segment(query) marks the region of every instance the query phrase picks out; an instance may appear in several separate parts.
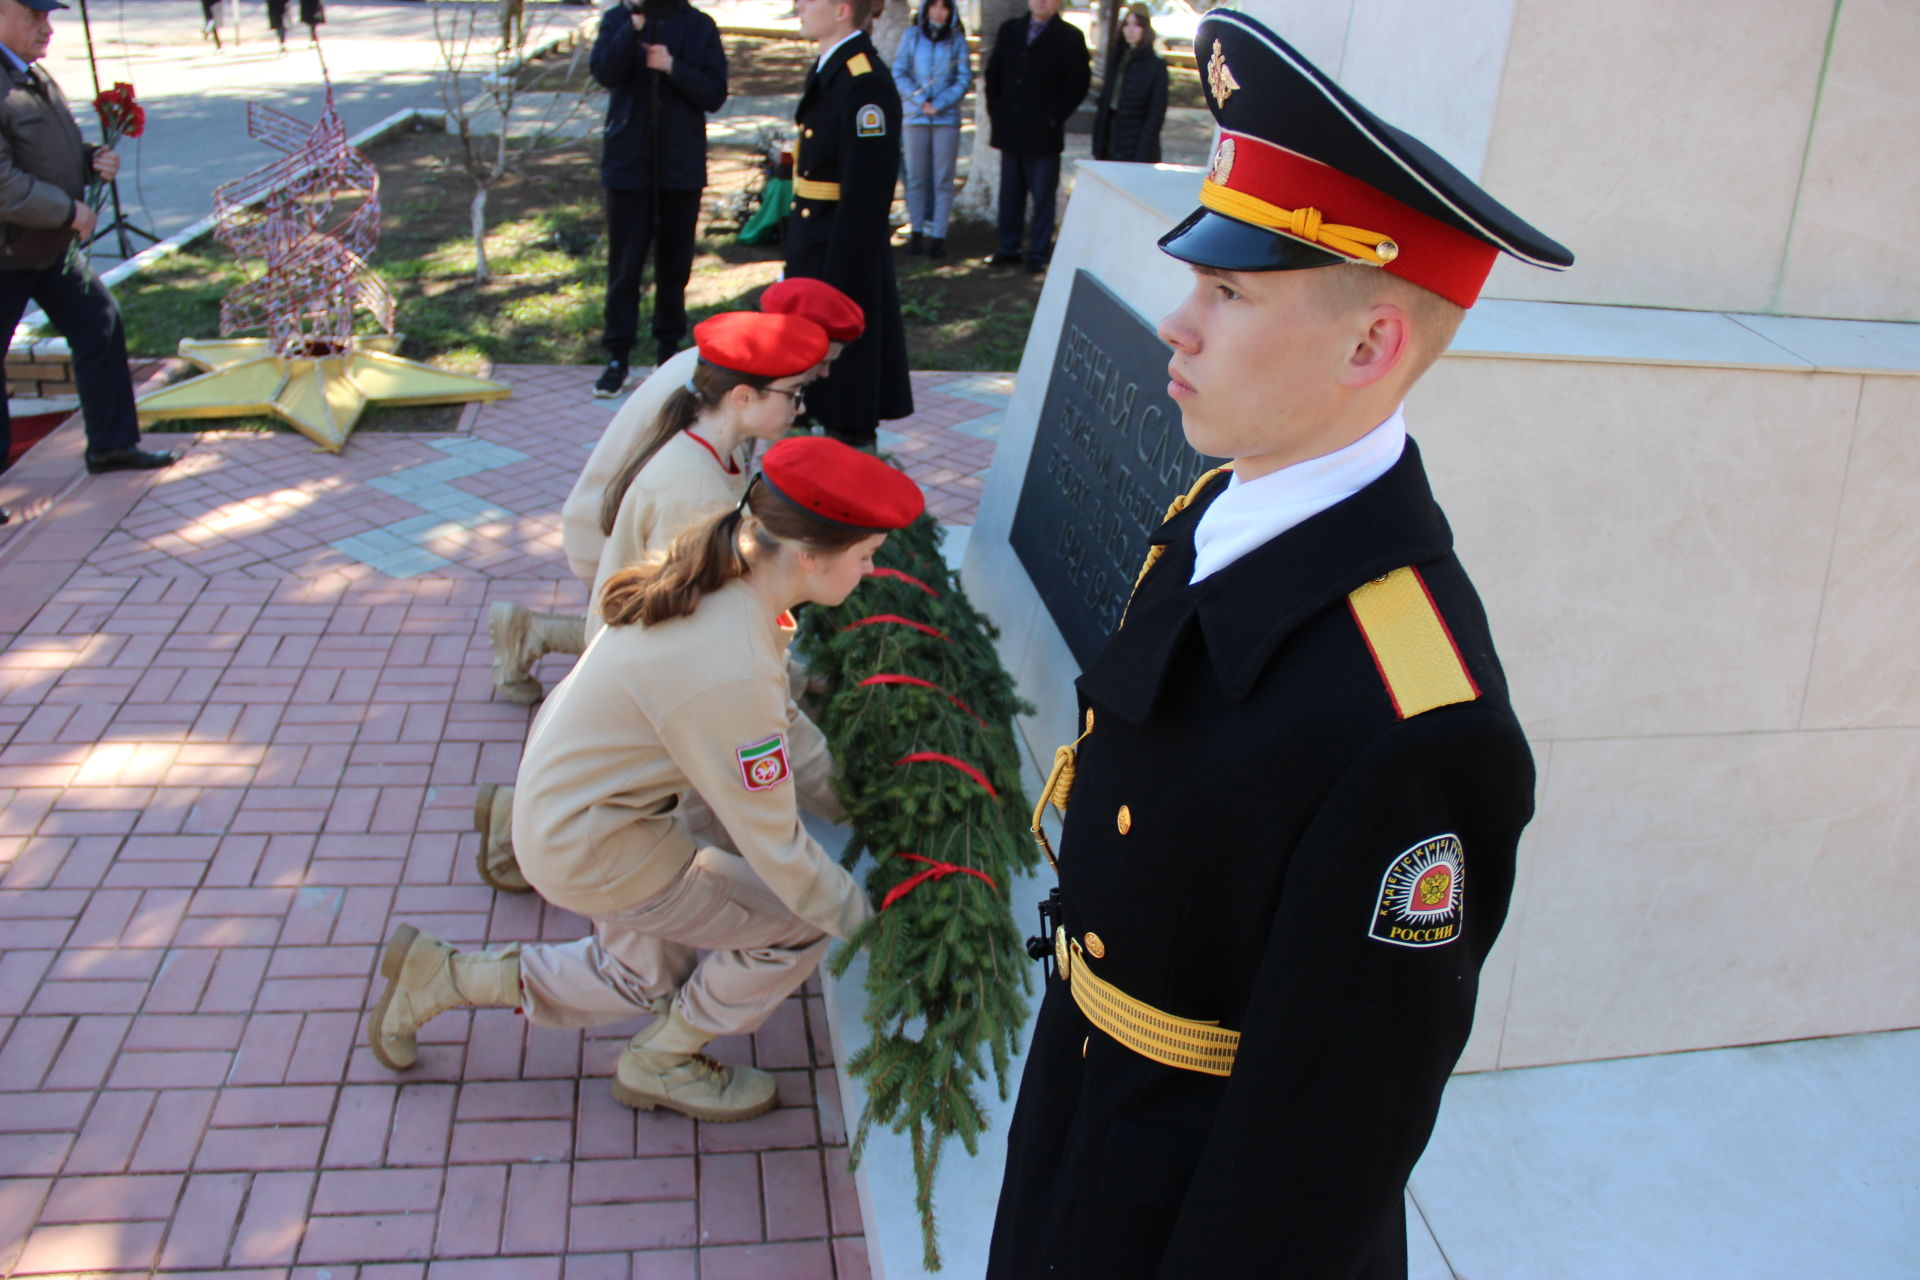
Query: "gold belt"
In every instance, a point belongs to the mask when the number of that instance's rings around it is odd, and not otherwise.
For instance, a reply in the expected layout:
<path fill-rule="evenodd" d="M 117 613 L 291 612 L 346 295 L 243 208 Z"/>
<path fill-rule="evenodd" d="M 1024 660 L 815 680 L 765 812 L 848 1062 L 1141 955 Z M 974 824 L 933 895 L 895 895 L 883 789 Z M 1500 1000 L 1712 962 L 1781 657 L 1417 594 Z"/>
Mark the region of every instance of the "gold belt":
<path fill-rule="evenodd" d="M 793 180 L 794 193 L 797 197 L 817 201 L 838 201 L 841 197 L 840 183 L 817 181 L 796 176 Z"/>
<path fill-rule="evenodd" d="M 1211 1022 L 1192 1020 L 1168 1014 L 1125 993 L 1093 973 L 1078 940 L 1069 940 L 1063 926 L 1055 934 L 1055 960 L 1076 1004 L 1091 1023 L 1129 1049 L 1163 1065 L 1224 1077 L 1231 1073 L 1240 1034 Z"/>

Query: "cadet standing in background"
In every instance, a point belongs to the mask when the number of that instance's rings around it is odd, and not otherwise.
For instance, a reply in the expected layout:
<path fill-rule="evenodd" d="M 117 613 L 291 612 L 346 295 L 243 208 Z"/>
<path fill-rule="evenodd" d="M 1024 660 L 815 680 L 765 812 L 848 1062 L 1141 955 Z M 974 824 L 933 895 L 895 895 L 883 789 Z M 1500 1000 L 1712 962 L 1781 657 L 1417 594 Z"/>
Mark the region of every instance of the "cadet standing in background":
<path fill-rule="evenodd" d="M 863 29 L 872 16 L 871 0 L 797 0 L 801 31 L 819 53 L 807 79 L 795 118 L 800 130 L 795 162 L 794 205 L 786 231 L 786 274 L 822 279 L 842 290 L 865 310 L 866 330 L 848 346 L 829 376 L 808 390 L 807 407 L 830 435 L 853 446 L 872 449 L 880 420 L 907 417 L 913 410 L 905 340 L 891 255 L 889 216 L 900 168 L 902 108 L 894 81 Z"/>

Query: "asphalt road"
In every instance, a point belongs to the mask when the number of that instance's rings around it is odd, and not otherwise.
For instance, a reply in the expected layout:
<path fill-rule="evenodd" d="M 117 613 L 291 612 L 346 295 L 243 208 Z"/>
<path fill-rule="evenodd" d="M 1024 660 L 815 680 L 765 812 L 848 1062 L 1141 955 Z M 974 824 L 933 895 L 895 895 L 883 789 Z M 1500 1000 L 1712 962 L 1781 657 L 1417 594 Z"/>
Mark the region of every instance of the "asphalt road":
<path fill-rule="evenodd" d="M 319 116 L 329 72 L 337 106 L 350 135 L 404 108 L 439 106 L 442 53 L 435 32 L 435 17 L 447 29 L 474 9 L 458 0 L 328 0 L 317 49 L 295 23 L 284 55 L 267 26 L 264 3 L 240 4 L 236 42 L 233 5 L 222 4 L 224 49 L 203 38 L 199 0 L 87 0 L 87 16 L 101 88 L 121 80 L 132 84 L 148 115 L 145 134 L 120 146 L 126 162 L 118 185 L 127 221 L 164 238 L 211 212 L 213 187 L 271 162 L 281 154 L 247 136 L 246 103 L 254 100 L 307 121 Z M 95 91 L 78 0 L 73 9 L 55 13 L 53 43 L 43 65 L 63 87 L 90 137 L 98 134 L 90 103 Z M 537 2 L 527 5 L 534 36 L 595 18 L 596 9 Z M 118 259 L 111 236 L 97 244 L 96 266 L 103 269 Z M 494 5 L 478 8 L 481 35 L 492 29 Z"/>

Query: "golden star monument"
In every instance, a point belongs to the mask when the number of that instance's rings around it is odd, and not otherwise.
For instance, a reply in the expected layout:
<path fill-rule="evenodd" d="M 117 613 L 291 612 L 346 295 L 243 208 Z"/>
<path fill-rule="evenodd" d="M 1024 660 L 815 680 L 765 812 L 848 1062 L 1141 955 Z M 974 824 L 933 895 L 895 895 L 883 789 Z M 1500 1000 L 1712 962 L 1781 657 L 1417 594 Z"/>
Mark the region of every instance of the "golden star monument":
<path fill-rule="evenodd" d="M 215 189 L 215 236 L 238 255 L 264 258 L 266 273 L 234 289 L 222 302 L 220 331 L 224 335 L 265 327 L 269 338 L 183 339 L 178 353 L 205 373 L 141 397 L 136 406 L 140 421 L 273 415 L 330 451 L 339 452 L 368 403 L 433 405 L 505 399 L 511 388 L 477 376 L 445 371 L 395 355 L 394 298 L 367 263 L 381 228 L 377 169 L 363 153 L 350 146 L 328 82 L 321 118 L 311 126 L 256 102 L 248 104 L 250 135 L 285 153 L 281 160 Z M 370 310 L 385 334 L 356 337 L 353 320 L 357 309 Z"/>
<path fill-rule="evenodd" d="M 508 386 L 481 377 L 442 370 L 392 354 L 400 339 L 395 334 L 353 338 L 345 350 L 326 354 L 282 356 L 268 339 L 182 339 L 179 355 L 207 372 L 142 396 L 137 406 L 141 424 L 164 419 L 203 419 L 269 415 L 289 424 L 329 452 L 339 452 L 368 404 L 437 405 L 506 399 L 512 394 Z"/>

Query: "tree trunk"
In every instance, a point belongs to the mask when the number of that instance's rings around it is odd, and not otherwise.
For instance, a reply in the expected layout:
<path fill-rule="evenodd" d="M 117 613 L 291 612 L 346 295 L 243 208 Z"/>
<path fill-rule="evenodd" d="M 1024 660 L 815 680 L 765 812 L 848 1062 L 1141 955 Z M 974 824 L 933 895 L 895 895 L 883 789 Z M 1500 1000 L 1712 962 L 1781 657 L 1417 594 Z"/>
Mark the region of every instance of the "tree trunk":
<path fill-rule="evenodd" d="M 878 14 L 871 33 L 871 38 L 882 59 L 891 67 L 899 44 L 914 15 L 908 0 L 888 0 Z"/>
<path fill-rule="evenodd" d="M 985 68 L 998 29 L 1006 21 L 1028 11 L 1024 0 L 979 0 L 979 25 L 976 33 L 980 40 L 980 54 L 976 74 L 973 145 L 967 182 L 956 198 L 956 210 L 966 216 L 994 221 L 997 213 L 1000 161 L 999 152 L 989 145 L 990 125 L 986 107 Z"/>
<path fill-rule="evenodd" d="M 470 206 L 470 225 L 476 256 L 475 279 L 477 283 L 486 283 L 491 276 L 484 241 L 486 229 L 486 206 L 489 186 L 483 181 L 476 180 L 474 193 Z"/>

